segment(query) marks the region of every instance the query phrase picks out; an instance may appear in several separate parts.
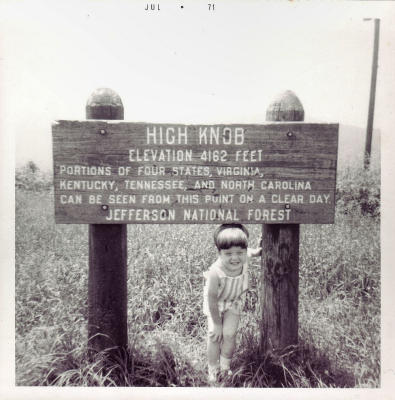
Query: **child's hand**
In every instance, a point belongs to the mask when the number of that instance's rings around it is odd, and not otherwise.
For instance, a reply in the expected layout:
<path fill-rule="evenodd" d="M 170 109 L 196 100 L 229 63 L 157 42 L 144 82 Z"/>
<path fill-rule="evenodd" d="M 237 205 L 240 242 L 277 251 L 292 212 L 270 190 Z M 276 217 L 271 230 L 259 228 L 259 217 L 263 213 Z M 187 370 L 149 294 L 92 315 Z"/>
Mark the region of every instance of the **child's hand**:
<path fill-rule="evenodd" d="M 209 334 L 210 340 L 214 342 L 218 341 L 219 342 L 221 341 L 222 337 L 222 325 L 220 324 L 215 324 L 213 325 L 213 329 Z"/>

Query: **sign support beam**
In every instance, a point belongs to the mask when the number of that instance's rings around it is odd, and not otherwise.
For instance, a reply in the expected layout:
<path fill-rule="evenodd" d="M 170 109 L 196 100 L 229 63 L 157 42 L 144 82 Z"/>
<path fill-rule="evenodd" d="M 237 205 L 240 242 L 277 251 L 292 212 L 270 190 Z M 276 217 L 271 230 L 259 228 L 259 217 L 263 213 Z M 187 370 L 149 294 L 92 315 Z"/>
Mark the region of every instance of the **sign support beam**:
<path fill-rule="evenodd" d="M 298 344 L 298 297 L 299 275 L 299 246 L 300 224 L 264 224 L 262 228 L 262 270 L 261 274 L 262 284 L 262 292 L 260 296 L 262 306 L 261 335 L 261 350 L 263 354 L 277 349 L 282 349 L 290 345 Z M 304 116 L 303 106 L 293 92 L 287 91 L 267 107 L 266 121 L 304 121 Z"/>
<path fill-rule="evenodd" d="M 88 289 L 88 346 L 95 351 L 100 351 L 111 348 L 126 348 L 127 344 L 127 225 L 117 224 L 110 225 L 100 224 L 89 224 L 89 266 Z M 123 108 L 122 101 L 116 93 L 109 89 L 97 89 L 86 102 L 86 119 L 102 119 L 123 120 Z"/>

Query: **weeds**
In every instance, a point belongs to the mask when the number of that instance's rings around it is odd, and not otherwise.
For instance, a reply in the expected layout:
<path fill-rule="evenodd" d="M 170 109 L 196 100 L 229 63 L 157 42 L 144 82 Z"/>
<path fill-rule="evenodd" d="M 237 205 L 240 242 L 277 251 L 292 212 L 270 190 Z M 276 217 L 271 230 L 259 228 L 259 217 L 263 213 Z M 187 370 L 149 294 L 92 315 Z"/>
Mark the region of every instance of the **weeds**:
<path fill-rule="evenodd" d="M 18 176 L 16 197 L 16 384 L 23 385 L 95 386 L 207 386 L 205 352 L 206 322 L 202 312 L 202 273 L 216 256 L 212 240 L 212 225 L 128 225 L 128 322 L 129 348 L 123 352 L 102 352 L 90 358 L 87 347 L 87 296 L 88 234 L 87 225 L 55 225 L 53 217 L 53 196 L 44 183 L 36 183 L 44 179 L 29 166 Z M 338 178 L 336 223 L 332 225 L 301 225 L 300 249 L 299 345 L 264 355 L 259 350 L 259 322 L 261 318 L 258 296 L 260 289 L 260 267 L 258 259 L 251 269 L 251 288 L 239 329 L 237 350 L 233 362 L 233 375 L 224 379 L 219 386 L 242 387 L 379 387 L 380 377 L 380 195 L 378 170 L 364 171 L 349 169 L 340 172 Z M 253 225 L 248 227 L 252 238 L 259 237 L 261 226 Z"/>

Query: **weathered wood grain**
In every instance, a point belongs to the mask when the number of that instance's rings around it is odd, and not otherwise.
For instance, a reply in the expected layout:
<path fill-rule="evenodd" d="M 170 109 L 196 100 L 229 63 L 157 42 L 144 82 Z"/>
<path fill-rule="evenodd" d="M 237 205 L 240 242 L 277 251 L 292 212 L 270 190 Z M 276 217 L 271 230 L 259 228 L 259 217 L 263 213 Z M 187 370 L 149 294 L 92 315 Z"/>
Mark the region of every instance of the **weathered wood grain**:
<path fill-rule="evenodd" d="M 285 206 L 271 201 L 273 195 L 281 196 L 292 193 L 287 189 L 290 184 L 309 184 L 309 188 L 294 190 L 295 195 L 301 194 L 306 199 L 303 204 L 291 205 L 291 216 L 286 221 L 294 223 L 334 223 L 334 200 L 337 156 L 338 124 L 318 124 L 294 122 L 270 123 L 255 125 L 193 125 L 134 123 L 119 121 L 62 121 L 53 124 L 54 181 L 55 189 L 55 217 L 57 223 L 115 223 L 106 217 L 116 209 L 155 209 L 161 206 L 160 202 L 143 203 L 144 194 L 158 194 L 171 196 L 170 204 L 162 208 L 175 210 L 175 219 L 154 223 L 214 223 L 206 220 L 190 220 L 183 217 L 183 209 L 200 208 L 222 209 L 223 205 L 205 203 L 205 195 L 233 195 L 240 222 L 251 223 L 261 223 L 261 221 L 247 217 L 249 209 L 265 208 L 279 210 Z M 135 196 L 136 203 L 119 205 L 109 200 L 111 195 Z M 198 204 L 177 201 L 177 196 L 198 195 Z M 264 182 L 283 182 L 285 187 L 270 191 L 266 190 Z M 310 195 L 326 197 L 327 201 L 319 203 L 308 201 Z M 145 220 L 122 219 L 120 223 L 153 223 L 149 219 Z M 100 203 L 89 204 L 89 195 L 101 195 Z M 238 201 L 240 194 L 252 195 L 253 199 L 245 203 Z M 105 186 L 103 190 L 97 181 L 111 182 L 111 188 Z M 136 182 L 150 182 L 150 186 L 142 188 Z M 88 167 L 95 168 L 96 173 L 86 172 Z M 265 195 L 265 204 L 259 202 L 261 195 Z M 105 169 L 105 173 L 97 174 L 97 168 Z M 73 195 L 83 203 L 76 204 Z M 107 214 L 102 212 L 101 205 L 106 207 Z M 271 221 L 279 224 L 285 221 Z M 176 154 L 182 154 L 181 160 Z"/>
<path fill-rule="evenodd" d="M 276 224 L 266 224 L 262 226 L 262 266 L 260 299 L 262 307 L 262 318 L 260 326 L 261 344 L 261 350 L 264 354 L 275 350 L 282 351 L 291 345 L 296 345 L 298 341 L 298 304 L 299 282 L 299 251 L 300 225 L 287 223 L 282 225 Z M 268 120 L 282 121 L 287 120 L 304 120 L 303 106 L 295 94 L 287 90 L 269 105 L 266 116 Z M 308 210 L 307 219 L 311 218 L 311 210 Z M 331 199 L 334 212 L 334 194 Z"/>
<path fill-rule="evenodd" d="M 263 282 L 260 298 L 262 305 L 261 340 L 262 352 L 285 349 L 288 345 L 296 345 L 298 341 L 298 304 L 299 282 L 299 225 L 293 224 L 280 225 L 272 224 L 263 225 Z"/>
<path fill-rule="evenodd" d="M 127 336 L 127 226 L 120 224 L 109 225 L 97 224 L 90 224 L 89 229 L 89 264 L 88 287 L 88 345 L 91 350 L 98 352 L 111 348 L 117 354 L 118 349 L 125 349 L 128 343 Z M 88 100 L 86 107 L 86 118 L 123 118 L 123 106 L 120 97 L 113 91 L 109 89 L 97 89 Z M 92 218 L 87 222 L 99 222 L 97 218 Z M 55 205 L 59 202 L 55 201 Z"/>

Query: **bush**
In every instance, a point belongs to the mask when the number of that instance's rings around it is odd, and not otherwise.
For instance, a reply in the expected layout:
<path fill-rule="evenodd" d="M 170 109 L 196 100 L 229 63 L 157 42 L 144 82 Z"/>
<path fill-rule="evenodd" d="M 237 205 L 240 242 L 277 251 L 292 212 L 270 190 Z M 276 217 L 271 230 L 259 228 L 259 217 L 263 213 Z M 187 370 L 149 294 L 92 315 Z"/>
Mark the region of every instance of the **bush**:
<path fill-rule="evenodd" d="M 37 165 L 33 161 L 29 161 L 24 165 L 16 169 L 15 174 L 15 188 L 20 189 L 27 190 L 36 192 L 43 191 L 47 191 L 51 189 L 53 182 L 52 175 L 48 172 L 41 171 Z"/>
<path fill-rule="evenodd" d="M 371 166 L 371 168 L 366 170 L 362 168 L 352 167 L 348 167 L 340 171 L 337 178 L 336 201 L 337 210 L 344 214 L 349 214 L 355 212 L 360 213 L 365 216 L 380 217 L 380 170 L 379 166 Z"/>

